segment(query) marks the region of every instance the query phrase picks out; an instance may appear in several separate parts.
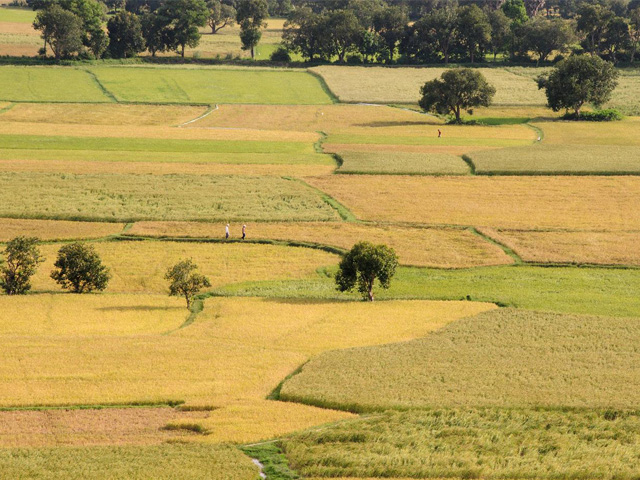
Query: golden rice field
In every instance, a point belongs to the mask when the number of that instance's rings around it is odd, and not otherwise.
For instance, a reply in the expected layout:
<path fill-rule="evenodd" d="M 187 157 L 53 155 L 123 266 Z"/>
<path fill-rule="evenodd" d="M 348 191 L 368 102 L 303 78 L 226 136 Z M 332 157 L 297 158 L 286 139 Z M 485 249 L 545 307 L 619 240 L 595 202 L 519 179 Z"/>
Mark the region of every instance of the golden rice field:
<path fill-rule="evenodd" d="M 318 267 L 337 263 L 338 256 L 319 250 L 268 245 L 229 243 L 231 244 L 152 241 L 113 241 L 93 243 L 104 264 L 111 269 L 112 277 L 107 292 L 112 293 L 146 293 L 161 294 L 166 293 L 168 287 L 164 275 L 167 269 L 181 259 L 191 258 L 198 264 L 201 272 L 209 277 L 214 287 L 230 283 L 267 279 L 301 279 L 313 275 Z M 60 244 L 47 244 L 41 246 L 41 250 L 46 259 L 33 279 L 34 290 L 42 291 L 60 291 L 60 287 L 49 277 Z M 221 226 L 220 238 L 224 238 L 224 227 Z"/>
<path fill-rule="evenodd" d="M 0 335 L 0 375 L 14 387 L 0 392 L 0 405 L 92 404 L 141 402 L 186 401 L 188 405 L 220 407 L 206 417 L 196 419 L 188 415 L 170 422 L 174 425 L 198 423 L 206 433 L 201 440 L 244 442 L 256 441 L 321 423 L 350 417 L 346 413 L 327 411 L 293 404 L 268 402 L 263 400 L 282 379 L 310 357 L 327 350 L 407 340 L 422 336 L 454 320 L 495 308 L 492 304 L 461 302 L 394 301 L 375 304 L 276 300 L 252 298 L 213 298 L 206 301 L 204 310 L 191 325 L 166 335 L 63 335 L 29 336 Z"/>
<path fill-rule="evenodd" d="M 529 262 L 619 265 L 640 265 L 640 253 L 637 247 L 640 241 L 640 232 L 590 232 L 500 230 L 484 228 L 482 232 L 512 249 L 524 260 Z"/>
<path fill-rule="evenodd" d="M 465 229 L 417 228 L 398 226 L 375 225 L 346 222 L 339 223 L 323 222 L 313 223 L 256 223 L 247 225 L 247 239 L 252 240 L 260 240 L 264 239 L 303 242 L 332 246 L 348 249 L 359 241 L 365 240 L 377 243 L 385 243 L 395 249 L 402 264 L 448 268 L 460 268 L 484 265 L 508 264 L 514 261 L 503 250 Z M 126 233 L 144 236 L 209 238 L 220 238 L 225 225 L 196 222 L 138 222 Z M 241 234 L 241 224 L 231 226 L 231 237 L 236 240 Z"/>
<path fill-rule="evenodd" d="M 27 236 L 36 237 L 42 240 L 55 240 L 89 238 L 99 238 L 120 233 L 124 229 L 124 224 L 116 223 L 80 222 L 61 221 L 35 220 L 0 218 L 0 242 L 4 242 L 18 236 Z"/>
<path fill-rule="evenodd" d="M 437 153 L 426 154 L 405 152 L 362 152 L 345 150 L 337 152 L 343 162 L 337 173 L 366 174 L 426 175 L 465 175 L 469 173 L 469 166 L 459 157 L 451 154 Z"/>
<path fill-rule="evenodd" d="M 633 366 L 638 362 L 636 345 L 640 334 L 640 320 L 633 318 L 593 317 L 531 312 L 511 309 L 500 309 L 450 324 L 420 340 L 374 347 L 327 352 L 312 360 L 296 375 L 286 381 L 281 391 L 281 398 L 326 407 L 337 407 L 355 411 L 381 410 L 396 407 L 471 407 L 478 406 L 507 407 L 565 407 L 635 409 L 640 399 L 637 387 L 639 371 Z"/>
<path fill-rule="evenodd" d="M 594 146 L 598 145 L 607 146 L 640 146 L 640 140 L 638 133 L 640 126 L 640 117 L 626 117 L 622 121 L 606 122 L 595 125 L 589 122 L 553 121 L 540 122 L 536 121 L 531 123 L 544 131 L 544 143 L 556 145 L 583 145 Z"/>
<path fill-rule="evenodd" d="M 632 177 L 431 177 L 334 175 L 329 177 L 317 177 L 306 179 L 310 184 L 328 193 L 350 209 L 359 219 L 377 221 L 391 221 L 430 224 L 470 225 L 514 229 L 546 229 L 635 230 L 640 228 L 640 179 Z"/>
<path fill-rule="evenodd" d="M 338 213 L 325 201 L 318 192 L 302 183 L 272 176 L 138 175 L 110 174 L 95 174 L 79 175 L 59 173 L 7 172 L 0 174 L 0 217 L 9 217 L 122 222 L 140 220 L 194 220 L 205 221 L 296 220 L 303 221 L 340 219 Z"/>

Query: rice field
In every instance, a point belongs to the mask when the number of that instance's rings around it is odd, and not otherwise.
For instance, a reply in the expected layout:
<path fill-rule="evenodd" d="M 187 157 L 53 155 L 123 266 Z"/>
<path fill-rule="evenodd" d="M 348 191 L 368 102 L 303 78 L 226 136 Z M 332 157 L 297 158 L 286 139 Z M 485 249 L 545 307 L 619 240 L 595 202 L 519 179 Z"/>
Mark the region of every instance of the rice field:
<path fill-rule="evenodd" d="M 640 255 L 637 246 L 640 241 L 640 232 L 598 232 L 530 231 L 482 229 L 483 233 L 507 246 L 517 253 L 523 260 L 531 262 L 617 265 L 640 265 Z"/>
<path fill-rule="evenodd" d="M 281 398 L 320 406 L 366 411 L 413 407 L 563 407 L 633 409 L 638 403 L 638 372 L 633 366 L 638 361 L 634 347 L 640 334 L 640 322 L 634 318 L 591 317 L 529 312 L 510 309 L 500 309 L 450 324 L 420 340 L 374 347 L 327 352 L 312 360 L 302 368 L 301 372 L 286 381 L 281 391 Z"/>
<path fill-rule="evenodd" d="M 638 470 L 637 443 L 640 439 L 640 419 L 636 412 L 618 412 L 571 410 L 439 408 L 431 410 L 390 411 L 374 416 L 339 424 L 319 431 L 304 432 L 284 440 L 283 447 L 292 466 L 308 479 L 332 478 L 344 480 L 368 478 L 458 478 L 511 479 L 534 478 L 539 480 L 564 479 L 632 479 Z"/>
<path fill-rule="evenodd" d="M 396 250 L 402 264 L 448 268 L 460 268 L 484 265 L 506 264 L 514 261 L 502 249 L 467 230 L 459 229 L 415 228 L 399 226 L 369 225 L 347 222 L 334 223 L 328 222 L 301 223 L 256 223 L 247 225 L 247 239 L 252 240 L 271 240 L 292 241 L 331 246 L 348 249 L 361 240 L 387 244 Z M 137 222 L 127 233 L 132 235 L 170 237 L 219 238 L 224 230 L 224 225 L 198 222 Z M 231 229 L 231 239 L 237 239 L 241 233 L 239 224 Z"/>
<path fill-rule="evenodd" d="M 334 175 L 306 179 L 309 183 L 337 199 L 362 220 L 408 222 L 426 224 L 470 225 L 514 229 L 547 229 L 634 230 L 640 227 L 640 217 L 637 206 L 640 201 L 640 180 L 633 177 L 431 177 Z"/>
<path fill-rule="evenodd" d="M 0 217 L 119 222 L 146 220 L 252 221 L 261 220 L 336 220 L 340 217 L 320 196 L 316 191 L 301 183 L 272 176 L 252 176 L 142 175 L 100 174 L 86 175 L 8 172 L 0 174 Z"/>
<path fill-rule="evenodd" d="M 404 152 L 389 153 L 381 152 L 362 152 L 345 150 L 338 153 L 343 163 L 336 173 L 366 174 L 383 175 L 393 174 L 398 175 L 465 175 L 469 173 L 469 167 L 460 157 L 449 154 L 437 153 L 427 154 Z"/>
<path fill-rule="evenodd" d="M 124 229 L 124 224 L 114 223 L 78 222 L 59 221 L 0 218 L 0 242 L 6 242 L 18 236 L 27 236 L 36 237 L 42 240 L 56 240 L 71 239 L 100 238 L 120 233 Z"/>

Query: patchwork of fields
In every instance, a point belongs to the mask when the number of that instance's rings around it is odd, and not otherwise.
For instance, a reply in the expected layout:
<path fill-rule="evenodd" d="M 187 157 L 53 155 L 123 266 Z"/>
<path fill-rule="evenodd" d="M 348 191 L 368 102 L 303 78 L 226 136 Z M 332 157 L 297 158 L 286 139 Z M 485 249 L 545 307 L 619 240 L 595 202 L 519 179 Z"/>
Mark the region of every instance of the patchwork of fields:
<path fill-rule="evenodd" d="M 319 66 L 311 71 L 265 68 L 84 64 L 73 67 L 0 66 L 0 247 L 19 234 L 40 237 L 43 257 L 29 296 L 0 296 L 0 376 L 10 388 L 0 389 L 0 471 L 11 479 L 28 470 L 30 478 L 98 479 L 106 469 L 115 478 L 197 478 L 258 480 L 260 468 L 237 447 L 264 441 L 283 456 L 266 456 L 266 473 L 271 461 L 286 462 L 305 479 L 443 478 L 632 479 L 638 470 L 638 359 L 640 199 L 638 117 L 611 124 L 566 123 L 546 109 L 533 80 L 534 68 L 482 69 L 499 90 L 495 106 L 477 111 L 478 125 L 452 126 L 415 110 L 417 86 L 442 70 Z M 373 305 L 335 290 L 335 277 L 341 254 L 363 239 L 395 248 L 401 265 L 388 290 L 377 290 Z M 78 239 L 89 241 L 113 275 L 104 294 L 65 294 L 50 276 L 59 247 Z M 187 311 L 183 300 L 167 296 L 166 268 L 189 257 L 212 282 Z M 639 78 L 627 71 L 612 103 L 635 113 Z M 25 25 L 22 11 L 0 8 L 0 53 L 24 31 L 3 29 L 3 25 Z M 200 46 L 214 53 L 236 48 L 237 31 L 230 31 Z M 272 24 L 265 49 L 275 46 L 281 26 Z"/>

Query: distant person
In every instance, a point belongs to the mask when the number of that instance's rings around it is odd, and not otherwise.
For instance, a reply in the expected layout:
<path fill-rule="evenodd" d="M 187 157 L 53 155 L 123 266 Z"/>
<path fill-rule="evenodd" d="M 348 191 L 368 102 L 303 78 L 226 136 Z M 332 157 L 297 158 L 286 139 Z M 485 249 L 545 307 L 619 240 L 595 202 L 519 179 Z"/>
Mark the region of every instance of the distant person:
<path fill-rule="evenodd" d="M 440 129 L 438 129 L 438 138 L 441 138 L 442 137 L 442 133 Z"/>
<path fill-rule="evenodd" d="M 229 224 L 227 224 L 225 228 L 225 238 L 228 239 L 229 239 L 230 235 Z"/>
<path fill-rule="evenodd" d="M 242 226 L 242 240 L 245 240 L 246 236 L 246 224 Z"/>

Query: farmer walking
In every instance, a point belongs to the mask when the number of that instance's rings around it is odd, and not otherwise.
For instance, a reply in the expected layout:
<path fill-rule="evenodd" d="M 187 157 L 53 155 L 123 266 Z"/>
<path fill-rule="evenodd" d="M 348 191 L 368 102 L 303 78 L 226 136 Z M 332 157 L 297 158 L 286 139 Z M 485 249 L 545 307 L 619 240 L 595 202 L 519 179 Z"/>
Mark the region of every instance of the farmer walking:
<path fill-rule="evenodd" d="M 229 224 L 227 224 L 225 228 L 225 239 L 229 239 L 230 235 Z"/>
<path fill-rule="evenodd" d="M 438 138 L 441 138 L 442 137 L 442 133 L 440 129 L 438 129 Z"/>
<path fill-rule="evenodd" d="M 245 223 L 242 227 L 242 240 L 245 240 L 246 236 L 246 225 Z"/>

